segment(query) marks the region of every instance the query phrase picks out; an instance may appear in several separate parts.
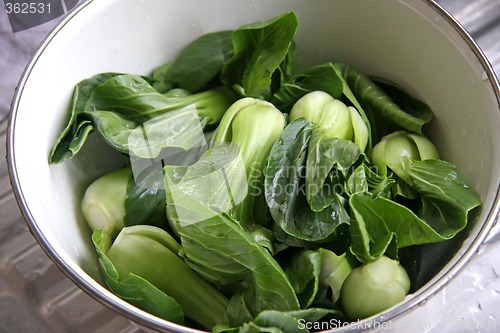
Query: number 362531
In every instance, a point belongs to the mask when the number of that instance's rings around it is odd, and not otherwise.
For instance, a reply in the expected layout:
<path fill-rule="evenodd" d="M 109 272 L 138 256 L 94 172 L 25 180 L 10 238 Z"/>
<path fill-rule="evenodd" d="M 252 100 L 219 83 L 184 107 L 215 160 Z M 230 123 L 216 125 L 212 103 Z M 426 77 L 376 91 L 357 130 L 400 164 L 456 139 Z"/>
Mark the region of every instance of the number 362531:
<path fill-rule="evenodd" d="M 7 14 L 42 14 L 51 12 L 51 3 L 46 3 L 41 2 L 39 3 L 35 2 L 17 3 L 12 3 L 6 2 L 5 7 Z"/>

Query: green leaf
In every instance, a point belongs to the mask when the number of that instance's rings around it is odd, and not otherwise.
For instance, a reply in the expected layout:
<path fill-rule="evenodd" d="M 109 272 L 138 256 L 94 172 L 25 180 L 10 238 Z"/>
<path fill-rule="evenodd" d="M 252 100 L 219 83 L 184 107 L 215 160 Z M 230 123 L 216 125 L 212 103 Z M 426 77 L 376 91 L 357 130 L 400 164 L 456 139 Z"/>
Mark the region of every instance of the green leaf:
<path fill-rule="evenodd" d="M 221 87 L 190 95 L 181 94 L 183 95 L 170 96 L 161 94 L 154 89 L 147 80 L 140 76 L 136 75 L 125 74 L 116 76 L 95 88 L 86 103 L 85 108 L 85 112 L 104 111 L 113 111 L 118 113 L 126 119 L 142 123 L 171 111 L 190 106 L 194 107 L 198 113 L 204 127 L 218 124 L 224 113 L 231 104 L 236 100 L 237 96 L 229 88 Z"/>
<path fill-rule="evenodd" d="M 196 148 L 202 149 L 207 145 L 205 139 L 201 122 L 195 108 L 189 106 L 181 109 L 175 110 L 157 116 L 141 124 L 128 120 L 119 114 L 114 112 L 98 111 L 89 112 L 99 134 L 107 143 L 120 152 L 136 157 L 145 159 L 168 158 L 172 153 L 164 150 L 167 148 L 178 148 L 185 151 Z"/>
<path fill-rule="evenodd" d="M 124 74 L 112 78 L 95 88 L 86 103 L 85 107 L 85 111 L 89 112 L 98 111 L 113 111 L 117 112 L 127 119 L 139 122 L 144 122 L 156 116 L 161 113 L 171 110 L 170 106 L 169 99 L 155 90 L 145 79 L 138 75 Z"/>
<path fill-rule="evenodd" d="M 60 134 L 51 152 L 49 159 L 50 163 L 54 164 L 59 163 L 71 158 L 79 152 L 88 136 L 93 129 L 91 122 L 84 117 L 79 116 L 84 110 L 85 105 L 92 92 L 96 87 L 110 79 L 121 74 L 113 73 L 102 73 L 84 80 L 80 82 L 75 86 L 70 104 L 67 125 Z"/>
<path fill-rule="evenodd" d="M 271 95 L 273 94 L 277 92 L 287 81 L 291 79 L 295 72 L 296 58 L 296 44 L 292 41 L 287 54 L 286 54 L 285 58 L 275 72 L 273 73 L 271 86 L 270 89 L 270 96 L 266 96 L 265 100 L 271 100 Z"/>
<path fill-rule="evenodd" d="M 386 173 L 383 177 L 376 172 L 376 168 L 364 160 L 359 166 L 354 169 L 347 179 L 345 188 L 346 192 L 349 196 L 355 193 L 362 192 L 369 192 L 376 196 L 381 196 L 389 198 L 391 194 L 391 190 L 396 182 L 393 177 L 389 177 Z"/>
<path fill-rule="evenodd" d="M 329 62 L 327 63 L 307 68 L 296 74 L 279 89 L 273 96 L 272 101 L 278 108 L 284 112 L 290 112 L 296 101 L 308 93 L 315 91 L 322 91 L 327 93 L 338 100 L 345 96 L 349 102 L 353 105 L 368 129 L 368 141 L 367 143 L 368 151 L 371 147 L 371 125 L 362 105 L 358 101 L 357 97 L 353 93 L 345 77 L 345 66 L 342 64 L 333 64 Z M 357 130 L 360 124 L 355 124 Z"/>
<path fill-rule="evenodd" d="M 175 299 L 181 306 L 187 317 L 196 322 L 206 329 L 210 329 L 217 324 L 226 322 L 226 309 L 228 305 L 228 300 L 219 290 L 195 273 L 182 259 L 178 254 L 181 248 L 179 244 L 164 230 L 153 226 L 137 225 L 124 228 L 116 238 L 106 255 L 113 263 L 120 276 L 137 275 L 151 283 L 157 288 Z"/>
<path fill-rule="evenodd" d="M 351 212 L 354 218 L 351 222 L 351 248 L 360 261 L 367 262 L 374 260 L 385 253 L 390 246 L 401 248 L 409 246 L 443 241 L 451 238 L 464 229 L 469 219 L 470 212 L 481 205 L 481 199 L 455 170 L 453 165 L 444 161 L 431 159 L 420 161 L 403 157 L 403 168 L 408 188 L 403 188 L 405 183 L 399 180 L 403 185 L 399 185 L 398 193 L 408 199 L 414 198 L 416 192 L 419 197 L 413 200 L 414 211 L 396 202 L 381 196 L 374 197 L 366 192 L 358 192 L 351 195 L 350 202 Z M 393 258 L 395 249 L 391 248 L 392 254 Z"/>
<path fill-rule="evenodd" d="M 395 256 L 395 249 L 390 246 L 393 241 L 397 241 L 397 247 L 400 248 L 415 245 L 438 242 L 446 239 L 409 209 L 406 207 L 386 198 L 380 197 L 375 198 L 371 195 L 367 193 L 356 193 L 351 196 L 349 201 L 353 218 L 350 225 L 351 241 L 351 247 L 352 251 L 361 262 L 369 262 L 374 260 L 385 254 L 388 249 L 393 253 L 388 253 L 389 258 Z"/>
<path fill-rule="evenodd" d="M 242 333 L 254 333 L 262 332 L 285 333 L 305 333 L 309 332 L 306 328 L 301 326 L 296 318 L 292 316 L 287 313 L 275 311 L 266 311 L 261 313 L 251 322 L 243 325 L 239 332 Z"/>
<path fill-rule="evenodd" d="M 353 94 L 366 112 L 372 126 L 372 137 L 374 141 L 377 141 L 383 136 L 393 131 L 395 126 L 414 133 L 422 134 L 422 126 L 427 123 L 432 119 L 432 114 L 429 108 L 423 107 L 418 108 L 418 112 L 410 112 L 416 108 L 402 109 L 409 104 L 414 105 L 414 99 L 408 100 L 409 95 L 394 87 L 389 94 L 368 77 L 347 64 L 334 64 L 336 68 L 345 80 Z M 419 106 L 426 105 L 419 102 Z M 403 102 L 401 106 L 397 104 Z M 387 125 L 392 123 L 392 127 Z M 396 98 L 393 101 L 392 97 Z"/>
<path fill-rule="evenodd" d="M 134 274 L 130 274 L 125 277 L 120 277 L 115 267 L 106 254 L 111 246 L 111 238 L 104 232 L 97 230 L 93 233 L 92 238 L 106 282 L 113 293 L 129 303 L 149 313 L 169 321 L 180 324 L 184 324 L 184 315 L 180 306 L 175 299 L 165 294 L 146 280 Z"/>
<path fill-rule="evenodd" d="M 246 177 L 241 154 L 231 145 L 219 145 L 210 149 L 193 165 L 183 171 L 183 177 L 173 177 L 177 167 L 167 166 L 165 170 L 165 180 L 167 192 L 167 204 L 173 209 L 178 220 L 177 229 L 180 234 L 187 263 L 200 274 L 214 283 L 225 285 L 243 284 L 251 286 L 241 292 L 242 297 L 253 301 L 245 303 L 253 317 L 263 310 L 273 309 L 278 310 L 291 310 L 298 309 L 299 305 L 292 287 L 282 269 L 269 252 L 255 241 L 251 234 L 241 228 L 233 218 L 225 212 L 229 210 L 243 198 L 240 193 L 242 188 L 246 188 Z"/>
<path fill-rule="evenodd" d="M 257 97 L 271 86 L 273 74 L 277 69 L 286 57 L 293 40 L 298 24 L 297 18 L 295 12 L 289 12 L 265 22 L 246 25 L 235 30 L 232 35 L 232 40 L 234 51 L 234 55 L 224 66 L 222 70 L 221 77 L 222 82 L 229 86 L 237 85 L 241 87 L 243 92 L 244 96 Z"/>
<path fill-rule="evenodd" d="M 131 148 L 136 148 L 136 153 L 139 157 L 155 158 L 164 146 L 168 145 L 171 136 L 164 134 L 169 132 L 176 133 L 179 142 L 179 131 L 185 130 L 184 135 L 198 138 L 202 135 L 192 134 L 193 125 L 188 130 L 186 126 L 200 123 L 203 130 L 218 124 L 226 110 L 235 100 L 237 96 L 230 88 L 220 87 L 195 94 L 188 94 L 179 88 L 170 94 L 160 94 L 152 87 L 147 79 L 138 75 L 116 74 L 104 82 L 92 87 L 92 92 L 87 85 L 85 103 L 81 98 L 77 103 L 79 108 L 85 105 L 83 109 L 78 109 L 79 121 L 70 127 L 71 131 L 64 135 L 64 139 L 56 144 L 55 151 L 59 151 L 54 158 L 61 161 L 74 156 L 83 145 L 90 131 L 96 129 L 105 142 L 115 149 L 122 153 L 129 154 Z M 166 114 L 177 111 L 186 117 L 186 114 L 179 110 L 187 108 L 193 116 L 190 121 Z M 144 130 L 148 131 L 148 139 L 144 138 Z M 183 124 L 175 123 L 176 119 Z M 135 141 L 134 135 L 140 138 Z M 73 140 L 68 143 L 64 140 Z M 137 152 L 146 149 L 146 152 Z"/>
<path fill-rule="evenodd" d="M 276 226 L 287 235 L 277 232 L 277 238 L 291 246 L 298 245 L 293 241 L 293 237 L 300 241 L 313 242 L 324 242 L 340 235 L 349 222 L 349 217 L 338 195 L 334 194 L 328 207 L 319 212 L 314 212 L 310 207 L 306 199 L 304 174 L 306 165 L 307 149 L 314 126 L 302 118 L 298 118 L 287 126 L 282 134 L 273 147 L 271 151 L 265 173 L 265 189 L 266 201 Z"/>
<path fill-rule="evenodd" d="M 408 184 L 422 197 L 422 207 L 418 214 L 424 220 L 434 229 L 446 238 L 450 238 L 465 227 L 469 218 L 469 214 L 471 210 L 481 205 L 481 199 L 470 187 L 467 183 L 455 170 L 455 166 L 448 162 L 440 160 L 432 160 L 432 159 L 421 161 L 405 158 L 403 162 Z"/>
<path fill-rule="evenodd" d="M 405 90 L 399 86 L 395 83 L 385 79 L 378 77 L 373 77 L 372 81 L 385 92 L 390 99 L 403 110 L 424 124 L 430 122 L 433 118 L 433 114 L 431 109 L 427 104 L 411 95 Z"/>
<path fill-rule="evenodd" d="M 340 100 L 343 92 L 343 86 L 341 78 L 331 63 L 324 64 L 307 68 L 295 74 L 281 86 L 281 88 L 273 95 L 272 102 L 277 108 L 284 112 L 289 112 L 297 100 L 309 93 L 313 91 L 323 91 Z"/>
<path fill-rule="evenodd" d="M 307 200 L 313 211 L 319 212 L 326 208 L 334 199 L 336 183 L 325 182 L 328 176 L 332 172 L 332 168 L 336 167 L 336 172 L 341 172 L 344 176 L 348 174 L 349 169 L 358 159 L 360 155 L 359 149 L 353 141 L 335 138 L 326 137 L 321 130 L 315 129 L 312 133 L 308 148 L 308 152 L 306 164 L 306 173 L 305 178 L 306 194 Z M 322 200 L 318 205 L 317 196 L 321 193 L 320 197 L 324 197 L 324 193 L 328 194 L 332 201 L 326 200 Z M 344 183 L 339 183 L 340 187 L 343 188 Z"/>
<path fill-rule="evenodd" d="M 314 300 L 318 289 L 319 279 L 321 267 L 321 252 L 310 250 L 302 250 L 291 257 L 284 265 L 284 269 L 297 295 L 302 309 L 308 308 Z"/>
<path fill-rule="evenodd" d="M 145 174 L 137 175 L 132 175 L 129 180 L 127 187 L 127 192 L 125 200 L 125 211 L 124 222 L 125 226 L 140 225 L 153 225 L 165 229 L 168 225 L 165 208 L 165 192 L 161 170 L 161 165 L 159 170 L 153 170 Z"/>
<path fill-rule="evenodd" d="M 105 111 L 95 111 L 86 113 L 92 120 L 92 127 L 95 127 L 97 132 L 106 143 L 118 151 L 127 154 L 129 153 L 128 148 L 130 134 L 139 126 L 137 122 L 125 118 L 117 112 Z"/>
<path fill-rule="evenodd" d="M 207 86 L 218 75 L 226 61 L 233 55 L 233 49 L 231 37 L 233 31 L 221 31 L 206 34 L 196 39 L 183 49 L 173 62 L 167 64 L 162 66 L 156 70 L 153 76 L 154 80 L 153 87 L 162 93 L 166 92 L 170 87 L 177 87 L 196 92 Z"/>

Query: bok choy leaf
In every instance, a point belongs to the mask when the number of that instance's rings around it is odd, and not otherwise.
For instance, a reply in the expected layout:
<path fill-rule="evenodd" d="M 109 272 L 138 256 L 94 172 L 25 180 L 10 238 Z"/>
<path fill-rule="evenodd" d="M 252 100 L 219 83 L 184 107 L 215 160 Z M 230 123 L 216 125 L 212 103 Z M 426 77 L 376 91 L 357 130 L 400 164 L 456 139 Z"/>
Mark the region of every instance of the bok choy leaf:
<path fill-rule="evenodd" d="M 417 207 L 413 211 L 397 202 L 381 197 L 374 197 L 366 193 L 355 193 L 350 198 L 350 204 L 353 217 L 351 224 L 351 246 L 358 259 L 363 262 L 372 261 L 384 254 L 391 242 L 395 241 L 398 248 L 414 245 L 437 242 L 449 239 L 454 236 L 466 226 L 471 210 L 481 205 L 481 200 L 477 194 L 471 190 L 464 180 L 456 172 L 454 166 L 444 161 L 431 159 L 423 161 L 405 158 L 404 163 L 407 174 L 407 183 L 421 196 Z"/>
<path fill-rule="evenodd" d="M 297 18 L 295 12 L 290 12 L 279 16 L 269 21 L 251 24 L 241 27 L 235 30 L 232 35 L 234 54 L 232 58 L 227 61 L 222 69 L 221 75 L 221 79 L 224 84 L 228 86 L 236 86 L 242 96 L 251 97 L 258 97 L 265 93 L 271 86 L 273 74 L 279 67 L 286 58 L 293 41 L 298 24 Z"/>
<path fill-rule="evenodd" d="M 112 292 L 129 303 L 141 309 L 166 320 L 180 324 L 184 324 L 184 314 L 180 305 L 175 299 L 169 296 L 142 277 L 132 273 L 122 276 L 118 272 L 113 263 L 106 254 L 112 246 L 112 241 L 110 236 L 101 230 L 95 230 L 92 236 L 92 240 L 98 255 L 100 265 L 104 274 L 105 280 Z"/>
<path fill-rule="evenodd" d="M 107 73 L 82 82 L 75 89 L 69 122 L 55 146 L 50 158 L 51 163 L 58 163 L 73 157 L 80 150 L 91 131 L 96 130 L 105 141 L 117 150 L 125 154 L 129 153 L 130 134 L 147 121 L 159 123 L 165 113 L 188 107 L 193 108 L 200 119 L 203 130 L 217 125 L 228 107 L 236 100 L 236 95 L 230 88 L 220 87 L 194 94 L 161 94 L 153 88 L 147 79 L 138 75 L 124 74 L 111 74 Z"/>
<path fill-rule="evenodd" d="M 225 213 L 242 200 L 246 185 L 246 177 L 241 154 L 234 145 L 222 144 L 209 149 L 193 166 L 179 168 L 174 166 L 165 166 L 165 183 L 167 194 L 167 203 L 171 212 L 177 220 L 176 227 L 181 239 L 187 263 L 200 274 L 211 282 L 231 286 L 239 291 L 232 297 L 228 310 L 230 324 L 239 325 L 264 310 L 297 310 L 299 305 L 296 295 L 284 271 L 267 250 L 258 244 L 248 232 L 241 228 L 233 218 Z"/>
<path fill-rule="evenodd" d="M 306 165 L 307 151 L 314 128 L 313 124 L 299 117 L 287 126 L 281 136 L 276 142 L 271 151 L 265 173 L 265 193 L 267 203 L 276 227 L 282 231 L 276 234 L 279 239 L 290 245 L 296 244 L 293 239 L 303 242 L 323 242 L 337 238 L 338 235 L 342 234 L 349 223 L 349 216 L 339 196 L 334 192 L 330 197 L 327 207 L 318 212 L 312 210 L 307 201 L 304 176 Z"/>
<path fill-rule="evenodd" d="M 153 76 L 153 87 L 162 94 L 175 87 L 185 89 L 192 92 L 197 92 L 203 89 L 210 88 L 212 81 L 217 77 L 227 60 L 233 56 L 232 31 L 220 31 L 202 35 L 185 47 L 175 59 L 175 60 L 160 67 L 155 70 Z"/>
<path fill-rule="evenodd" d="M 101 73 L 80 82 L 76 85 L 73 92 L 69 109 L 69 116 L 67 124 L 61 133 L 53 148 L 49 157 L 49 161 L 53 164 L 60 163 L 68 159 L 70 159 L 80 151 L 89 134 L 93 129 L 92 122 L 84 117 L 82 119 L 81 115 L 84 111 L 85 106 L 92 92 L 96 87 L 110 79 L 121 74 L 113 73 Z"/>
<path fill-rule="evenodd" d="M 432 111 L 423 103 L 418 103 L 418 108 L 411 108 L 403 109 L 390 97 L 395 97 L 398 102 L 402 99 L 397 97 L 403 94 L 397 87 L 392 87 L 390 96 L 386 92 L 367 76 L 363 74 L 351 66 L 339 63 L 334 65 L 344 79 L 368 116 L 373 131 L 372 136 L 373 140 L 377 141 L 383 136 L 394 130 L 394 127 L 387 128 L 387 122 L 399 129 L 404 129 L 410 132 L 422 134 L 422 126 L 432 120 Z M 406 103 L 405 106 L 417 105 L 413 103 Z M 410 96 L 406 94 L 405 99 Z M 398 92 L 394 91 L 398 89 Z"/>

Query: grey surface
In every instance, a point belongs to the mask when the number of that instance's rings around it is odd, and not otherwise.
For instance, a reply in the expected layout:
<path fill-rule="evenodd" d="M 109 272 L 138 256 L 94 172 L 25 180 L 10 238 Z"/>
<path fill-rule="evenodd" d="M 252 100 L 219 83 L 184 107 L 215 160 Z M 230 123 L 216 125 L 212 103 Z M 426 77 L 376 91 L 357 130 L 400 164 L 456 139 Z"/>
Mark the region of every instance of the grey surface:
<path fill-rule="evenodd" d="M 5 160 L 0 158 L 0 332 L 110 332 L 137 333 L 142 331 L 91 298 L 80 290 L 58 270 L 43 252 L 29 232 L 17 206 L 8 178 Z M 379 332 L 500 332 L 500 255 L 500 227 L 497 226 L 477 255 L 464 271 L 443 290 L 417 309 L 377 330 Z M 32 29 L 12 34 L 5 11 L 0 7 L 0 156 L 5 157 L 5 134 L 10 103 L 17 83 L 29 59 L 44 37 L 56 23 L 57 19 Z M 445 8 L 471 33 L 490 61 L 496 72 L 500 74 L 500 0 L 442 0 L 437 2 Z"/>

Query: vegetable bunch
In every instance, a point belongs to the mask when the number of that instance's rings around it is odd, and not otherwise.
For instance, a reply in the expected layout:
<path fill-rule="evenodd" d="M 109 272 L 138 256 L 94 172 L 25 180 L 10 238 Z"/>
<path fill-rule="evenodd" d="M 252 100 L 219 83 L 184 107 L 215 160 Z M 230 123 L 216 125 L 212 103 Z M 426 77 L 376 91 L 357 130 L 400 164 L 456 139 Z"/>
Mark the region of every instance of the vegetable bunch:
<path fill-rule="evenodd" d="M 465 228 L 472 210 L 482 202 L 450 163 L 440 159 L 436 147 L 424 134 L 423 127 L 433 119 L 430 108 L 391 82 L 368 77 L 347 64 L 330 62 L 296 71 L 294 38 L 298 25 L 297 16 L 292 11 L 264 22 L 249 24 L 232 31 L 211 32 L 191 42 L 175 59 L 156 69 L 150 76 L 106 72 L 82 81 L 75 87 L 67 124 L 50 155 L 50 163 L 60 163 L 77 155 L 93 131 L 126 158 L 123 167 L 92 182 L 82 199 L 82 212 L 93 232 L 92 237 L 108 287 L 122 299 L 164 319 L 217 332 L 307 332 L 302 323 L 333 319 L 348 321 L 372 316 L 400 302 L 416 287 L 402 255 L 405 249 L 448 240 Z"/>

